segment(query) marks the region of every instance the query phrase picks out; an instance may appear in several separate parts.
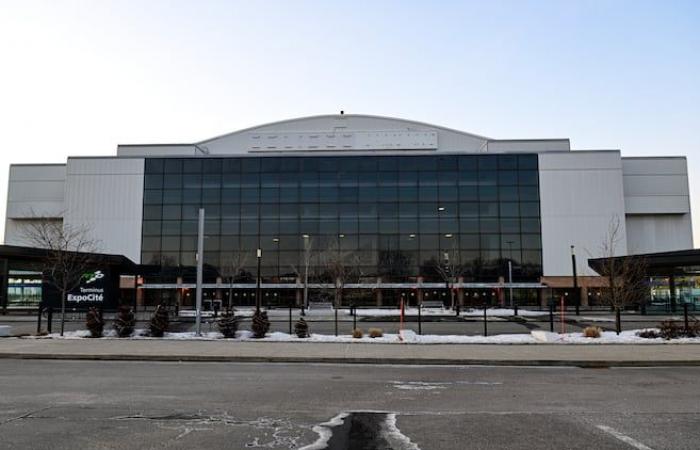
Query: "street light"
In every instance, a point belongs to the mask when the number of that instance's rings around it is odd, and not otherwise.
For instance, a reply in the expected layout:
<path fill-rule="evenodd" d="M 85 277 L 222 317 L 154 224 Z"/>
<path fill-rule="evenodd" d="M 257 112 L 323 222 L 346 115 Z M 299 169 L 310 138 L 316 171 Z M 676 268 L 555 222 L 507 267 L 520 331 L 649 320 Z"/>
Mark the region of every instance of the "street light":
<path fill-rule="evenodd" d="M 277 260 L 277 265 L 276 263 L 277 269 L 277 283 L 280 283 L 280 276 L 279 257 L 279 245 L 280 239 L 275 237 L 271 240 L 276 244 L 276 254 L 275 256 Z"/>
<path fill-rule="evenodd" d="M 204 208 L 199 208 L 198 215 L 198 228 L 197 251 L 196 290 L 196 312 L 195 310 L 196 318 L 196 335 L 201 337 L 201 319 L 203 272 L 204 250 L 204 230 L 205 212 Z"/>
<path fill-rule="evenodd" d="M 510 240 L 505 242 L 509 245 L 509 255 L 508 266 L 509 288 L 509 294 L 510 306 L 513 307 L 514 305 L 513 299 L 512 276 L 512 249 L 513 241 Z"/>
<path fill-rule="evenodd" d="M 575 297 L 575 312 L 577 316 L 580 315 L 580 291 L 578 287 L 576 261 L 575 253 L 574 249 L 574 245 L 571 245 L 572 270 L 573 274 L 573 282 Z"/>
<path fill-rule="evenodd" d="M 261 291 L 261 262 L 262 252 L 261 248 L 257 248 L 257 269 L 256 292 L 256 313 L 260 313 Z"/>
<path fill-rule="evenodd" d="M 311 243 L 309 234 L 303 234 L 302 237 L 304 240 L 304 279 L 303 300 L 301 310 L 301 316 L 305 315 L 305 310 L 308 306 L 308 277 L 309 267 L 311 255 L 310 253 L 311 249 Z"/>

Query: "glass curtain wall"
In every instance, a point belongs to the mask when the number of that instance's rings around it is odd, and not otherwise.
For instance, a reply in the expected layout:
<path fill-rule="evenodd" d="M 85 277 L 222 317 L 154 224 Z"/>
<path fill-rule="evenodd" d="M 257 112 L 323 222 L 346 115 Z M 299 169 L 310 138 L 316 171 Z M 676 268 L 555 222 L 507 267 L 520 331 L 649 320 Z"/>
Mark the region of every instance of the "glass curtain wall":
<path fill-rule="evenodd" d="M 264 282 L 294 282 L 308 259 L 311 279 L 327 270 L 323 254 L 330 250 L 352 255 L 352 262 L 367 281 L 415 282 L 420 275 L 426 281 L 442 281 L 439 268 L 449 266 L 460 272 L 466 281 L 497 281 L 498 277 L 507 278 L 507 260 L 513 260 L 513 281 L 536 281 L 542 272 L 537 155 L 488 155 L 340 156 L 152 158 L 146 160 L 143 218 L 142 263 L 172 268 L 194 267 L 197 241 L 197 216 L 200 206 L 206 210 L 204 262 L 210 269 L 207 281 L 213 282 L 212 273 L 239 282 L 255 282 L 257 248 L 262 248 L 261 273 Z M 170 270 L 168 278 L 179 272 Z"/>

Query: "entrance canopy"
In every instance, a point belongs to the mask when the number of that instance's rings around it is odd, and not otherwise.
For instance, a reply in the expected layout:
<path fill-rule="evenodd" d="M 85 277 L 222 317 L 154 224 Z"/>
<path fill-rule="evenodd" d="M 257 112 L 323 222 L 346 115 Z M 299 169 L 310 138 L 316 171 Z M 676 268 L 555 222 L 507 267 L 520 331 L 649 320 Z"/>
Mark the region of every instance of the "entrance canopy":
<path fill-rule="evenodd" d="M 642 258 L 645 262 L 647 276 L 687 276 L 700 275 L 700 249 L 689 249 L 676 251 L 653 253 L 624 256 L 612 258 L 619 262 L 629 257 Z M 596 258 L 588 260 L 588 265 L 594 270 L 599 273 L 608 258 Z"/>
<path fill-rule="evenodd" d="M 60 303 L 60 298 L 54 287 L 46 283 L 45 264 L 48 254 L 47 250 L 41 248 L 7 245 L 0 245 L 0 311 L 4 312 L 12 308 L 36 308 L 41 303 L 54 306 Z M 98 306 L 113 307 L 119 299 L 119 277 L 123 274 L 135 274 L 138 266 L 134 262 L 122 255 L 87 253 L 86 274 L 97 275 L 93 278 L 87 276 L 86 281 L 92 286 L 81 287 L 74 292 L 69 293 L 69 306 L 74 307 Z M 87 293 L 76 292 L 80 289 Z"/>

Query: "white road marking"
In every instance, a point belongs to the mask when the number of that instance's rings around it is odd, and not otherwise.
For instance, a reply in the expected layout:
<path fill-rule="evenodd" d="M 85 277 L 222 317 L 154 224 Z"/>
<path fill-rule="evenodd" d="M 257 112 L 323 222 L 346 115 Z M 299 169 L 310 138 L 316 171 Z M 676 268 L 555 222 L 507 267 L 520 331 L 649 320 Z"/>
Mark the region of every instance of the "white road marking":
<path fill-rule="evenodd" d="M 603 425 L 597 425 L 597 428 L 611 435 L 617 439 L 628 444 L 638 450 L 654 450 L 649 447 L 638 441 L 628 436 L 623 434 L 616 430 L 610 427 Z"/>

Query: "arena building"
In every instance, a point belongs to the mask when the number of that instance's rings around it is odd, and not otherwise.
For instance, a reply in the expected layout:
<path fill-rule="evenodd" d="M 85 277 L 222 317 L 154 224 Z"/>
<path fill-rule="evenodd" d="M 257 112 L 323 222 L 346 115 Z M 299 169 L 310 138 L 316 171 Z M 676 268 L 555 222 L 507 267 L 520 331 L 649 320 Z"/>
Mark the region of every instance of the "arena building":
<path fill-rule="evenodd" d="M 22 231 L 30 221 L 42 218 L 88 228 L 104 254 L 122 255 L 137 264 L 137 303 L 148 305 L 165 300 L 186 307 L 193 305 L 199 208 L 205 210 L 204 288 L 206 305 L 253 304 L 258 291 L 266 305 L 302 304 L 307 278 L 309 301 L 322 301 L 337 281 L 338 262 L 343 266 L 344 302 L 371 305 L 393 305 L 402 299 L 411 304 L 427 300 L 466 305 L 494 302 L 544 305 L 552 297 L 574 294 L 583 305 L 594 304 L 604 283 L 588 265 L 586 260 L 602 257 L 601 248 L 613 223 L 620 225 L 614 256 L 683 250 L 693 248 L 686 157 L 622 157 L 619 149 L 571 150 L 569 139 L 500 140 L 415 121 L 366 115 L 339 114 L 300 118 L 257 126 L 191 144 L 120 145 L 113 157 L 69 157 L 65 164 L 11 165 L 5 229 L 5 245 L 26 246 Z M 37 271 L 5 266 L 6 306 L 26 302 L 25 289 L 37 299 Z M 579 290 L 572 292 L 574 269 Z"/>

